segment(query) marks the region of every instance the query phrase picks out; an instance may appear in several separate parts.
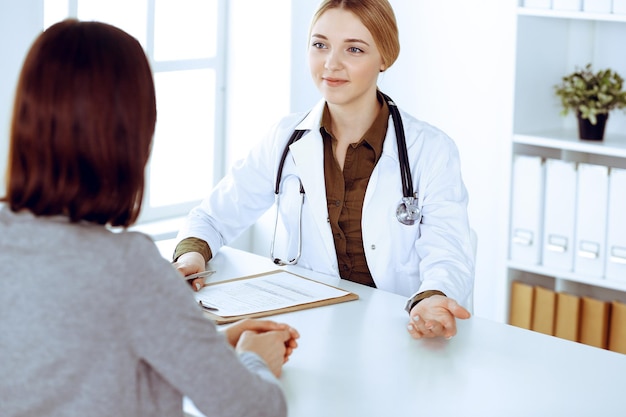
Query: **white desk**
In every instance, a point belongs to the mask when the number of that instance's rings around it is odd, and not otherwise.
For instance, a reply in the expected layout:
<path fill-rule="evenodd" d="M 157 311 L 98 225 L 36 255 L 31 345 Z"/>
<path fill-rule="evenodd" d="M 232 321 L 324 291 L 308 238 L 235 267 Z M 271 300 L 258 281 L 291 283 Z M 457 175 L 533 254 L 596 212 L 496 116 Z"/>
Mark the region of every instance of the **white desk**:
<path fill-rule="evenodd" d="M 290 417 L 476 416 L 491 416 L 506 417 L 626 415 L 626 356 L 499 323 L 477 318 L 458 322 L 458 335 L 449 341 L 442 339 L 412 340 L 405 328 L 409 317 L 404 310 L 404 297 L 293 267 L 286 267 L 291 271 L 338 286 L 359 294 L 360 300 L 274 316 L 273 320 L 285 322 L 298 329 L 301 335 L 298 348 L 284 367 L 281 379 L 288 401 Z M 210 268 L 218 271 L 210 280 L 231 278 L 278 269 L 268 259 L 225 247 L 210 263 Z"/>

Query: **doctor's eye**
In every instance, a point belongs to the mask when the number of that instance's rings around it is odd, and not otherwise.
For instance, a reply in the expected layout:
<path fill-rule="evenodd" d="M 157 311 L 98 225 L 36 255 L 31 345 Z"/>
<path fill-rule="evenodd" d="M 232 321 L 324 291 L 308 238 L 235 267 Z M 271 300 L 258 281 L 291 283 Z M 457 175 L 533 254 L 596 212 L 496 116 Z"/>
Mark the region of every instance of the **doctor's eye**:
<path fill-rule="evenodd" d="M 357 47 L 349 47 L 348 50 L 348 52 L 357 54 L 365 52 L 363 50 Z"/>
<path fill-rule="evenodd" d="M 312 45 L 314 48 L 321 49 L 326 49 L 326 45 L 324 43 L 315 41 L 317 42 L 313 42 Z"/>

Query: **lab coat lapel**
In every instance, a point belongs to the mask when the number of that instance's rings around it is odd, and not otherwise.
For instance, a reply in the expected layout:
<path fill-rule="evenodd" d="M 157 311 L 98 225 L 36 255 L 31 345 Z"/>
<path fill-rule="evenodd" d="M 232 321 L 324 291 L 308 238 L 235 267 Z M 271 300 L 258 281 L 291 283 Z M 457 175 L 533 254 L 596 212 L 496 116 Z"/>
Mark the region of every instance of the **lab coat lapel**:
<path fill-rule="evenodd" d="M 290 149 L 300 178 L 302 182 L 308 197 L 311 202 L 314 211 L 316 214 L 321 207 L 325 213 L 326 209 L 325 197 L 326 195 L 325 187 L 324 168 L 323 141 L 317 129 L 304 134 L 300 140 L 291 145 Z M 323 203 L 320 207 L 317 205 Z"/>
<path fill-rule="evenodd" d="M 379 182 L 380 176 L 386 176 L 390 174 L 399 163 L 398 160 L 397 142 L 395 133 L 395 129 L 392 118 L 390 116 L 386 135 L 383 146 L 381 157 L 375 167 L 369 180 L 364 199 L 363 209 L 364 215 L 367 210 L 369 205 L 376 200 L 374 199 Z M 401 181 L 398 168 L 397 181 Z M 386 190 L 388 196 L 388 194 L 392 189 Z"/>
<path fill-rule="evenodd" d="M 296 128 L 298 130 L 306 130 L 303 136 L 296 142 L 289 147 L 300 178 L 314 213 L 324 213 L 324 222 L 326 223 L 327 210 L 326 205 L 326 197 L 324 173 L 324 159 L 323 140 L 319 131 L 320 120 L 324 105 L 324 100 L 317 104 L 305 118 Z"/>
<path fill-rule="evenodd" d="M 315 224 L 330 260 L 336 259 L 331 229 L 327 220 L 328 216 L 325 185 L 323 143 L 319 130 L 313 129 L 305 134 L 300 140 L 291 146 L 291 151 L 298 174 L 302 182 L 310 212 L 313 217 Z"/>

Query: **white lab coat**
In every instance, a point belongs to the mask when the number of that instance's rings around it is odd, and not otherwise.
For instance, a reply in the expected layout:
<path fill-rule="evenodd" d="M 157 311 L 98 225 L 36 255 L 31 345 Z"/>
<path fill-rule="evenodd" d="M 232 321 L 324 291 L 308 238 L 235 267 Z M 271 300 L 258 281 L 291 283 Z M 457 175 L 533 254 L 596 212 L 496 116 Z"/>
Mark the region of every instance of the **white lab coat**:
<path fill-rule="evenodd" d="M 420 225 L 406 226 L 396 219 L 396 209 L 402 198 L 402 186 L 394 126 L 390 117 L 382 154 L 372 173 L 365 195 L 362 217 L 362 238 L 368 265 L 377 288 L 409 297 L 424 290 L 439 290 L 465 306 L 469 305 L 473 284 L 474 260 L 467 214 L 468 195 L 461 176 L 459 155 L 455 144 L 445 133 L 401 111 L 413 180 L 423 217 Z M 308 114 L 295 114 L 285 117 L 255 146 L 244 160 L 237 162 L 203 202 L 192 210 L 178 236 L 179 240 L 191 236 L 205 240 L 214 252 L 241 234 L 275 203 L 274 192 L 278 165 L 286 143 L 295 129 L 307 130 L 300 140 L 291 145 L 284 167 L 280 189 L 280 214 L 275 256 L 290 260 L 296 255 L 298 242 L 299 178 L 304 186 L 305 198 L 302 214 L 302 255 L 297 265 L 322 273 L 337 276 L 339 271 L 332 233 L 328 218 L 324 175 L 323 142 L 319 128 L 325 102 L 321 100 Z"/>

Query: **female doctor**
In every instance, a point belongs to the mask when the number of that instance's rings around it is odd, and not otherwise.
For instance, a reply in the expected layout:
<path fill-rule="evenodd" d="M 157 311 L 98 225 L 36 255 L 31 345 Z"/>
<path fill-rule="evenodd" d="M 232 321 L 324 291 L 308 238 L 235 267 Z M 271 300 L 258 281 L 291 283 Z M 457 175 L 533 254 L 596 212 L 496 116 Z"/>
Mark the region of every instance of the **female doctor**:
<path fill-rule="evenodd" d="M 175 265 L 184 276 L 204 270 L 213 253 L 243 232 L 275 203 L 277 214 L 271 256 L 277 264 L 293 264 L 406 296 L 409 315 L 408 332 L 415 338 L 443 336 L 450 339 L 456 332 L 456 319 L 466 319 L 471 315 L 466 308 L 471 294 L 474 264 L 467 213 L 467 194 L 461 175 L 458 151 L 453 141 L 441 131 L 398 110 L 394 102 L 377 89 L 377 77 L 394 63 L 399 53 L 399 37 L 394 13 L 387 0 L 325 0 L 320 4 L 310 27 L 308 59 L 312 78 L 324 98 L 307 113 L 289 115 L 278 123 L 244 160 L 238 162 L 202 203 L 191 211 L 178 235 L 179 241 L 174 254 Z M 203 285 L 201 280 L 194 280 L 195 290 Z"/>

